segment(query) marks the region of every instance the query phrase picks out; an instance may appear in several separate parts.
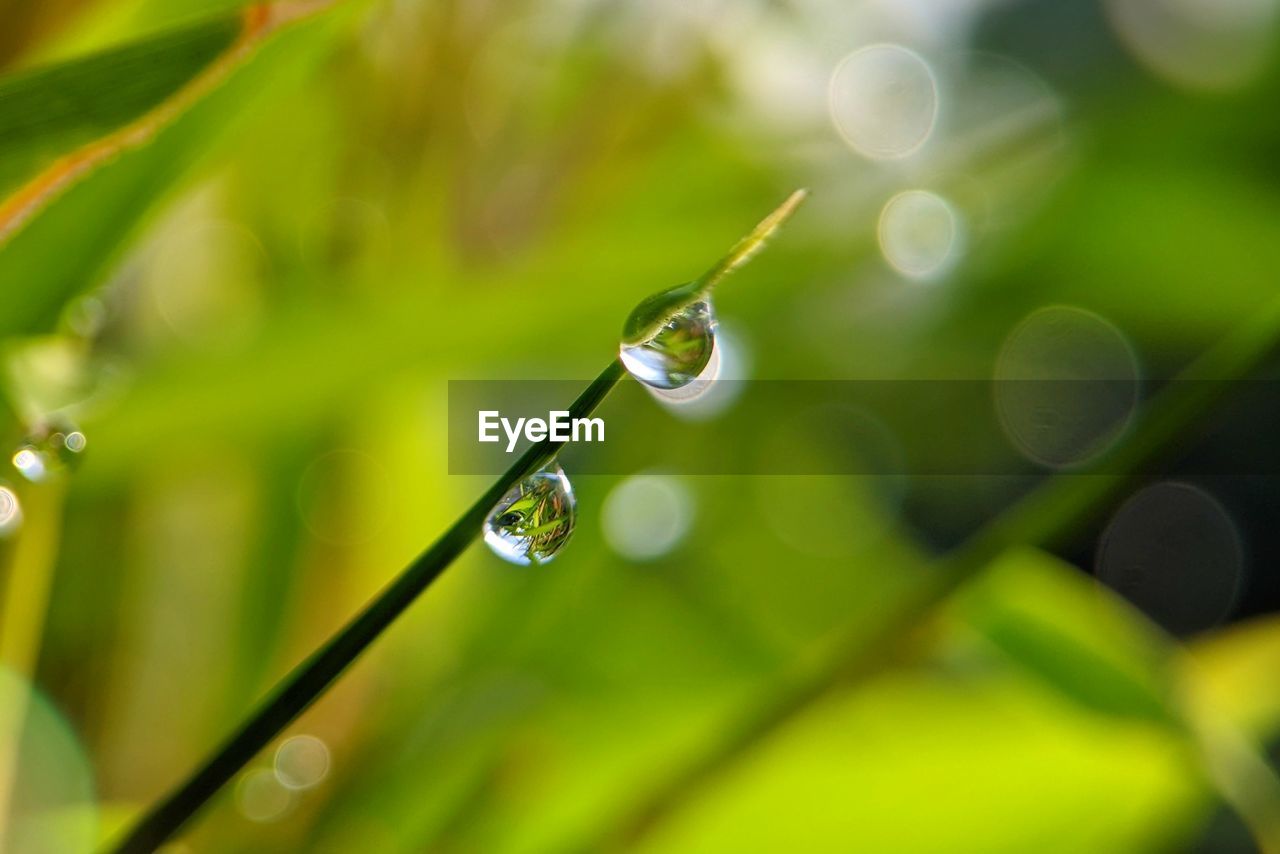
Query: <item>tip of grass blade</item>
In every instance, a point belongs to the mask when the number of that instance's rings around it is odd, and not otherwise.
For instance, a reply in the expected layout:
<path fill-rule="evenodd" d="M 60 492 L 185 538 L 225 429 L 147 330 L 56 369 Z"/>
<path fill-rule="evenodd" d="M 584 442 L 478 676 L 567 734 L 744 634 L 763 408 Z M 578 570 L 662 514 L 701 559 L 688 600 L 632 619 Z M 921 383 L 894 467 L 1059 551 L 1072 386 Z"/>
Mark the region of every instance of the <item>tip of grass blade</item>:
<path fill-rule="evenodd" d="M 763 220 L 724 257 L 700 278 L 649 296 L 639 304 L 628 317 L 623 329 L 623 344 L 637 344 L 647 340 L 655 334 L 678 312 L 706 296 L 720 280 L 747 261 L 764 246 L 768 239 L 794 212 L 807 195 L 807 190 L 800 189 L 794 192 L 776 209 Z"/>
<path fill-rule="evenodd" d="M 699 291 L 704 291 L 711 288 L 721 279 L 751 259 L 757 253 L 784 222 L 789 219 L 808 195 L 808 189 L 797 189 L 785 201 L 766 217 L 746 236 L 733 247 L 730 252 L 697 281 Z"/>

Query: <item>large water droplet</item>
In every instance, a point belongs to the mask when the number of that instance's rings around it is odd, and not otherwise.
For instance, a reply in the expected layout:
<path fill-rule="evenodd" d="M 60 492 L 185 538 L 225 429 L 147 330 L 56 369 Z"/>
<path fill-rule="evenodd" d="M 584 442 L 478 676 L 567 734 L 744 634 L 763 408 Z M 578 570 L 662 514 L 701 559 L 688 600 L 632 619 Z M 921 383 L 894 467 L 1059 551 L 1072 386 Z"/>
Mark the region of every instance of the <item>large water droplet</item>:
<path fill-rule="evenodd" d="M 79 462 L 87 443 L 84 433 L 69 423 L 50 423 L 42 427 L 23 441 L 15 451 L 11 459 L 13 465 L 26 480 L 35 483 L 47 481 L 52 477 L 75 467 Z"/>
<path fill-rule="evenodd" d="M 485 541 L 499 557 L 519 565 L 542 564 L 551 560 L 571 538 L 576 522 L 576 501 L 571 484 L 559 464 L 553 463 L 529 475 L 509 491 L 497 504 L 486 519 L 483 532 Z"/>
<path fill-rule="evenodd" d="M 702 276 L 694 280 L 651 295 L 640 302 L 628 317 L 624 325 L 620 347 L 620 358 L 625 368 L 640 381 L 654 389 L 669 390 L 678 389 L 696 380 L 706 368 L 714 350 L 715 320 L 710 300 L 711 291 L 722 280 L 753 257 L 806 198 L 806 190 L 796 190 Z"/>
<path fill-rule="evenodd" d="M 677 389 L 689 384 L 701 374 L 711 357 L 714 345 L 715 317 L 709 300 L 701 299 L 686 306 L 671 316 L 651 337 L 638 343 L 623 342 L 620 348 L 620 357 L 625 368 L 637 379 L 647 385 L 661 389 Z"/>

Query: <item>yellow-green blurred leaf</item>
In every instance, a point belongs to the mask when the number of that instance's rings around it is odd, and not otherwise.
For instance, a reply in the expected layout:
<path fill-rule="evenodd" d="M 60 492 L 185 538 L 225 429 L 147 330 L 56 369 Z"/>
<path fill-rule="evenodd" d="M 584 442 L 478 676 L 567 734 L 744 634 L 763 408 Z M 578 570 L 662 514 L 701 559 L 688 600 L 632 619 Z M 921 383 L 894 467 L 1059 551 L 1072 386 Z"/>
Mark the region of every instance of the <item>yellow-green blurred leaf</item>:
<path fill-rule="evenodd" d="M 1264 739 L 1271 737 L 1280 727 L 1280 685 L 1275 676 L 1280 672 L 1280 618 L 1268 616 L 1221 630 L 1190 645 L 1187 659 L 1189 679 L 1204 705 L 1214 713 L 1255 738 Z"/>
<path fill-rule="evenodd" d="M 7 194 L 0 204 L 0 290 L 7 308 L 0 320 L 0 334 L 15 334 L 48 325 L 70 296 L 93 284 L 147 208 L 250 104 L 305 72 L 326 28 L 317 25 L 324 17 L 293 25 L 324 6 L 316 3 L 279 3 L 258 5 L 99 55 L 25 73 L 0 84 L 0 193 Z"/>
<path fill-rule="evenodd" d="M 1055 852 L 1152 850 L 1157 839 L 1175 839 L 1200 820 L 1207 795 L 1181 742 L 1166 729 L 1136 720 L 1093 715 L 1026 690 L 1026 683 L 1006 674 L 977 683 L 920 675 L 886 677 L 861 692 L 833 697 L 756 751 L 653 836 L 645 850 L 682 852 L 812 850 L 923 852 Z"/>
<path fill-rule="evenodd" d="M 1159 635 L 1148 627 L 1137 614 L 1083 577 L 1078 571 L 1039 551 L 1019 550 L 1002 558 L 961 598 L 957 608 L 964 621 L 1013 661 L 1080 704 L 1108 713 L 1171 720 L 1170 707 L 1171 670 L 1167 651 Z"/>
<path fill-rule="evenodd" d="M 0 81 L 0 193 L 7 197 L 0 220 L 2 232 L 14 231 L 60 185 L 97 162 L 106 162 L 114 149 L 139 142 L 147 130 L 142 126 L 130 128 L 132 132 L 118 133 L 135 122 L 159 121 L 154 111 L 230 49 L 246 27 L 241 16 L 221 16 L 205 22 L 74 61 L 13 75 Z"/>

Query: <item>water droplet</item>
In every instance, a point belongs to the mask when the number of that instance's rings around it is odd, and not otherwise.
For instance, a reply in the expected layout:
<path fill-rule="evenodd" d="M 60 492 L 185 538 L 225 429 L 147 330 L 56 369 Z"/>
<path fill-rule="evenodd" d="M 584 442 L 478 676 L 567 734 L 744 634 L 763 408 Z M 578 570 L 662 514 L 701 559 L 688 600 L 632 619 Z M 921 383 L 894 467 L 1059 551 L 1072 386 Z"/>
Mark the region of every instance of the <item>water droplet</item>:
<path fill-rule="evenodd" d="M 484 525 L 484 540 L 499 557 L 519 565 L 542 564 L 551 560 L 570 539 L 576 523 L 576 501 L 571 484 L 559 464 L 552 462 L 542 469 L 529 475 L 506 494 L 491 511 Z"/>
<path fill-rule="evenodd" d="M 26 438 L 15 451 L 12 457 L 12 464 L 25 479 L 34 483 L 40 483 L 77 466 L 88 443 L 84 433 L 68 423 L 50 423 Z"/>
<path fill-rule="evenodd" d="M 745 381 L 750 373 L 750 360 L 748 351 L 741 339 L 723 325 L 717 324 L 710 359 L 700 375 L 694 381 L 679 389 L 663 389 L 645 387 L 649 394 L 675 416 L 687 421 L 703 421 L 719 416 L 734 404 L 747 385 Z"/>
<path fill-rule="evenodd" d="M 5 483 L 0 483 L 0 539 L 18 530 L 22 523 L 22 513 L 21 504 L 15 491 Z"/>
<path fill-rule="evenodd" d="M 711 292 L 720 281 L 751 259 L 786 220 L 790 218 L 807 196 L 807 191 L 801 189 L 794 192 L 731 248 L 729 252 L 699 278 L 651 295 L 640 302 L 627 318 L 623 328 L 620 357 L 625 368 L 637 379 L 651 388 L 667 390 L 678 389 L 698 379 L 713 357 L 716 322 L 710 299 Z"/>
<path fill-rule="evenodd" d="M 627 370 L 641 382 L 658 389 L 677 389 L 689 384 L 701 374 L 711 358 L 714 344 L 715 317 L 709 300 L 701 299 L 686 306 L 673 315 L 650 338 L 634 344 L 624 342 L 620 348 L 620 357 Z"/>

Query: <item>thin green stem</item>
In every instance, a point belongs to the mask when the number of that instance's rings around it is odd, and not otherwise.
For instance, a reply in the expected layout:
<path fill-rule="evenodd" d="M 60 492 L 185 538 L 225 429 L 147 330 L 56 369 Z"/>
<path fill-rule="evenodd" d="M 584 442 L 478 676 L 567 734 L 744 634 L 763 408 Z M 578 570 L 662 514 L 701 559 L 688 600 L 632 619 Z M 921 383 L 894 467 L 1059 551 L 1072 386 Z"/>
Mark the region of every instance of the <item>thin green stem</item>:
<path fill-rule="evenodd" d="M 359 655 L 475 540 L 489 511 L 514 484 L 552 459 L 565 442 L 547 440 L 531 446 L 440 538 L 409 565 L 401 574 L 352 620 L 276 686 L 265 701 L 213 755 L 159 803 L 149 810 L 113 850 L 121 854 L 139 854 L 155 850 L 180 829 L 213 795 L 318 698 Z M 570 417 L 584 417 L 591 413 L 624 376 L 622 364 L 615 358 L 570 406 Z"/>

